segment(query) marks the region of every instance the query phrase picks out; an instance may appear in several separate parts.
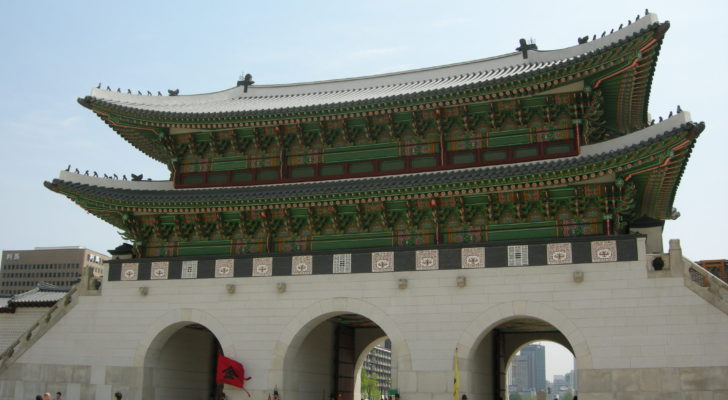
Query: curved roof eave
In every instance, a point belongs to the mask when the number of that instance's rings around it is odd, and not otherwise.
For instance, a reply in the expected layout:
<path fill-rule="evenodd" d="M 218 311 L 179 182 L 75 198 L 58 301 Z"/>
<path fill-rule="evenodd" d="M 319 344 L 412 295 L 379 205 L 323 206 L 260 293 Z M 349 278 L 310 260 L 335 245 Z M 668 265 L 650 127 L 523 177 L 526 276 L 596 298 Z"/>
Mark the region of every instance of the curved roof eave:
<path fill-rule="evenodd" d="M 356 178 L 341 180 L 278 184 L 229 188 L 174 189 L 169 181 L 145 182 L 127 182 L 95 178 L 63 172 L 60 177 L 52 182 L 45 182 L 45 186 L 54 191 L 80 192 L 92 196 L 117 200 L 153 203 L 205 203 L 221 201 L 243 201 L 255 199 L 266 199 L 329 195 L 334 194 L 342 195 L 443 184 L 467 182 L 527 175 L 574 168 L 621 155 L 687 129 L 703 130 L 703 124 L 690 122 L 689 112 L 682 112 L 660 123 L 631 134 L 596 144 L 584 146 L 580 155 L 561 159 L 495 166 L 478 167 L 456 170 L 416 173 L 370 178 Z"/>
<path fill-rule="evenodd" d="M 125 111 L 168 116 L 216 115 L 288 112 L 382 101 L 443 92 L 471 86 L 480 86 L 523 77 L 576 61 L 587 55 L 610 48 L 658 26 L 666 26 L 668 22 L 660 24 L 655 14 L 650 14 L 613 33 L 592 41 L 563 49 L 547 51 L 529 50 L 527 59 L 523 59 L 521 53 L 512 53 L 490 58 L 435 67 L 370 76 L 335 80 L 289 84 L 249 86 L 247 94 L 242 86 L 207 94 L 172 96 L 139 96 L 92 88 L 91 95 L 79 100 L 84 106 L 91 108 L 95 104 L 105 105 Z"/>

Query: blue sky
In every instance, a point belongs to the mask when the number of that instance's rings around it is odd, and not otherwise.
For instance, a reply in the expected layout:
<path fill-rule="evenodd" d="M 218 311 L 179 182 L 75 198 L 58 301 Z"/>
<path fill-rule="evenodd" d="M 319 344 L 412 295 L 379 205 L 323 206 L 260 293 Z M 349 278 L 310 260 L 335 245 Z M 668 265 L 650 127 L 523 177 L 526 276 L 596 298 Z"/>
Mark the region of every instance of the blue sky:
<path fill-rule="evenodd" d="M 673 24 L 663 44 L 653 83 L 649 109 L 653 117 L 665 116 L 679 104 L 697 121 L 706 121 L 707 129 L 698 140 L 674 203 L 683 216 L 666 224 L 665 239 L 680 238 L 686 255 L 695 260 L 728 257 L 725 247 L 727 212 L 726 170 L 727 122 L 724 70 L 728 62 L 722 41 L 728 34 L 724 18 L 728 10 L 725 2 L 679 1 L 638 3 L 633 1 L 572 2 L 400 1 L 369 1 L 245 2 L 239 1 L 193 2 L 104 2 L 0 1 L 0 136 L 2 140 L 0 249 L 24 249 L 40 246 L 78 245 L 105 252 L 121 243 L 117 229 L 93 217 L 68 200 L 42 187 L 69 164 L 78 169 L 120 174 L 140 173 L 158 180 L 170 177 L 165 167 L 132 148 L 89 111 L 75 102 L 97 85 L 154 92 L 180 88 L 181 94 L 209 93 L 234 86 L 241 72 L 250 72 L 259 85 L 340 78 L 439 65 L 513 52 L 519 38 L 533 38 L 542 51 L 575 45 L 578 36 L 601 34 L 644 12 L 645 6 Z"/>
<path fill-rule="evenodd" d="M 76 101 L 99 83 L 117 88 L 167 93 L 167 89 L 180 89 L 182 94 L 213 92 L 234 86 L 240 72 L 251 72 L 258 84 L 266 84 L 331 79 L 439 65 L 513 52 L 519 38 L 533 38 L 542 50 L 575 45 L 577 36 L 600 34 L 644 12 L 645 5 L 672 24 L 661 50 L 651 96 L 650 111 L 654 117 L 665 115 L 679 104 L 698 121 L 706 121 L 707 129 L 698 141 L 680 187 L 675 205 L 683 216 L 666 224 L 665 238 L 681 238 L 685 254 L 694 260 L 728 257 L 723 247 L 728 213 L 722 199 L 726 198 L 726 143 L 725 80 L 721 78 L 727 58 L 719 40 L 728 33 L 723 19 L 727 6 L 718 2 L 662 2 L 637 6 L 631 1 L 589 2 L 520 2 L 510 5 L 479 1 L 369 1 L 360 3 L 329 1 L 248 3 L 223 1 L 205 4 L 190 2 L 41 2 L 7 1 L 0 3 L 0 93 L 0 136 L 3 146 L 1 177 L 4 187 L 0 205 L 4 215 L 0 230 L 0 249 L 23 249 L 37 246 L 78 245 L 104 251 L 121 243 L 116 229 L 90 215 L 66 199 L 43 188 L 42 182 L 53 178 L 70 163 L 79 169 L 118 174 L 143 173 L 145 177 L 168 179 L 166 168 L 134 149 Z"/>

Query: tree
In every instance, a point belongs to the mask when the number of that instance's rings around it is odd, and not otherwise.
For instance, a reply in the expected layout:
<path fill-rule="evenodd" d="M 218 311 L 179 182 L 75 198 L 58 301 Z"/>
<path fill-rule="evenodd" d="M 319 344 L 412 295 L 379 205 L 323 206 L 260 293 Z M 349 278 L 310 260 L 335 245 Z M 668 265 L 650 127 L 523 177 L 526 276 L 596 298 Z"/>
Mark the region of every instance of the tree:
<path fill-rule="evenodd" d="M 379 400 L 381 397 L 381 393 L 379 387 L 378 380 L 378 376 L 375 372 L 370 375 L 365 369 L 362 369 L 361 378 L 361 394 L 363 399 L 372 400 Z"/>

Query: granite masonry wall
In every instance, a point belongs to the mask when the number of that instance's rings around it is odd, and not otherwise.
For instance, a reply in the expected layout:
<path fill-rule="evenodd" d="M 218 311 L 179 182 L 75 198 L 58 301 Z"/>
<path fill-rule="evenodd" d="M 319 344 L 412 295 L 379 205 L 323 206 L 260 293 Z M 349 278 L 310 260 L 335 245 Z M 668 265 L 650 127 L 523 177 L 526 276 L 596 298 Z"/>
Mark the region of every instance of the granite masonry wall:
<path fill-rule="evenodd" d="M 504 322 L 520 318 L 537 318 L 555 327 L 565 337 L 577 360 L 580 399 L 728 399 L 728 316 L 686 287 L 681 272 L 656 274 L 649 265 L 643 238 L 636 238 L 634 260 L 578 261 L 534 265 L 463 268 L 399 268 L 397 257 L 393 260 L 392 271 L 366 273 L 292 273 L 308 260 L 288 260 L 286 274 L 263 273 L 253 277 L 253 260 L 247 276 L 237 276 L 235 260 L 231 272 L 227 262 L 215 266 L 206 278 L 182 279 L 181 261 L 178 279 L 152 279 L 153 267 L 136 266 L 137 279 L 121 280 L 123 265 L 118 265 L 117 281 L 107 268 L 101 296 L 80 296 L 76 305 L 0 376 L 0 400 L 31 398 L 42 391 L 63 391 L 67 399 L 109 399 L 113 391 L 122 390 L 125 399 L 177 399 L 198 398 L 171 390 L 150 391 L 151 382 L 159 388 L 188 376 L 171 369 L 160 372 L 160 362 L 171 354 L 163 348 L 176 345 L 179 351 L 204 339 L 175 336 L 181 327 L 194 322 L 212 331 L 226 356 L 242 361 L 251 379 L 245 384 L 253 399 L 266 399 L 276 386 L 285 400 L 318 400 L 330 384 L 331 325 L 325 321 L 342 313 L 362 315 L 377 324 L 392 341 L 396 372 L 393 384 L 407 400 L 443 400 L 452 398 L 454 349 L 458 348 L 462 392 L 472 399 L 491 399 L 492 371 L 492 330 Z M 231 399 L 248 398 L 243 391 L 231 387 L 225 389 Z M 433 253 L 414 255 L 415 262 Z M 194 363 L 189 358 L 173 363 Z M 575 279 L 575 272 L 582 274 L 583 280 Z"/>

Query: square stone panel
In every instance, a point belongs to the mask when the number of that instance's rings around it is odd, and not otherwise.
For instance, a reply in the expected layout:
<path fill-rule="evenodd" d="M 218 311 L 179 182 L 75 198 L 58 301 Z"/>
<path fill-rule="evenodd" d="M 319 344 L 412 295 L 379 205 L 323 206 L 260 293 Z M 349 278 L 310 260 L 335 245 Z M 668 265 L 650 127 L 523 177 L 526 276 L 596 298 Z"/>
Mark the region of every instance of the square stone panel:
<path fill-rule="evenodd" d="M 219 259 L 215 261 L 215 277 L 217 278 L 234 277 L 234 259 Z"/>
<path fill-rule="evenodd" d="M 153 280 L 163 280 L 168 279 L 169 273 L 169 262 L 151 262 L 151 271 L 150 278 Z"/>
<path fill-rule="evenodd" d="M 485 268 L 485 248 L 480 247 L 478 248 L 465 248 L 461 249 L 461 268 Z"/>
<path fill-rule="evenodd" d="M 305 256 L 292 256 L 292 275 L 308 275 L 312 274 L 312 256 L 309 255 Z"/>
<path fill-rule="evenodd" d="M 591 248 L 592 262 L 613 262 L 617 261 L 617 248 L 616 241 L 611 240 L 609 241 L 595 241 L 591 242 Z"/>
<path fill-rule="evenodd" d="M 138 271 L 139 263 L 123 263 L 121 271 L 121 281 L 134 281 L 138 279 Z"/>
<path fill-rule="evenodd" d="M 547 245 L 547 264 L 551 265 L 560 264 L 572 264 L 572 249 L 570 243 L 552 243 Z"/>
<path fill-rule="evenodd" d="M 435 270 L 439 269 L 438 250 L 417 250 L 416 253 L 416 270 Z"/>
<path fill-rule="evenodd" d="M 187 261 L 183 261 L 182 264 L 181 279 L 193 279 L 197 278 L 198 264 L 198 260 L 189 260 Z"/>
<path fill-rule="evenodd" d="M 253 267 L 252 276 L 256 276 L 260 277 L 267 276 L 272 276 L 272 269 L 273 261 L 272 257 L 266 257 L 262 258 L 253 258 Z"/>
<path fill-rule="evenodd" d="M 333 257 L 333 274 L 342 273 L 351 273 L 351 254 L 335 254 Z"/>
<path fill-rule="evenodd" d="M 528 256 L 528 245 L 514 245 L 507 247 L 508 259 L 508 266 L 525 266 L 529 265 Z"/>
<path fill-rule="evenodd" d="M 372 272 L 394 272 L 394 256 L 393 252 L 375 252 L 371 254 L 372 266 Z"/>

